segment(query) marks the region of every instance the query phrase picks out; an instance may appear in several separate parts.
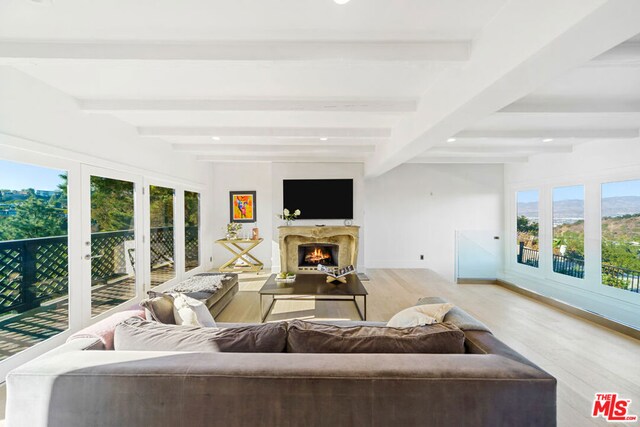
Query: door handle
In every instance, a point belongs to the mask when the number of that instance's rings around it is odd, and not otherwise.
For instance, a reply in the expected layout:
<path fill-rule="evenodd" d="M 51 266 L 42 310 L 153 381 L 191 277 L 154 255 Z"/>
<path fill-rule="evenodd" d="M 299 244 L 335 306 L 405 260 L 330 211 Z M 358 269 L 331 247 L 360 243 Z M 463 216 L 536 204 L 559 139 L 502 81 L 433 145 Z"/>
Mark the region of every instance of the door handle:
<path fill-rule="evenodd" d="M 85 255 L 84 258 L 86 260 L 90 260 L 103 257 L 102 253 L 101 255 L 92 256 L 89 254 Z"/>

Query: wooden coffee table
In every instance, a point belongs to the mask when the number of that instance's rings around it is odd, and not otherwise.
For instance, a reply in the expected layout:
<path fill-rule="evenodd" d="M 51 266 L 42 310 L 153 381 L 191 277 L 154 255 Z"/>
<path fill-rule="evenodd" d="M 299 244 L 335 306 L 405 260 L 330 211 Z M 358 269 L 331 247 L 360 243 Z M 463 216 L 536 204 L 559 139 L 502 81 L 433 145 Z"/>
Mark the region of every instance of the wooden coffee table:
<path fill-rule="evenodd" d="M 308 296 L 313 296 L 315 300 L 328 301 L 353 301 L 361 319 L 366 321 L 366 300 L 368 293 L 355 273 L 346 276 L 346 283 L 326 283 L 326 276 L 323 274 L 298 274 L 294 283 L 280 283 L 275 281 L 276 275 L 272 274 L 267 280 L 259 292 L 260 298 L 261 322 L 265 321 L 272 309 L 275 303 L 279 299 L 296 300 L 308 299 L 301 297 Z M 263 296 L 270 296 L 273 298 L 266 311 L 263 311 Z M 363 297 L 363 311 L 361 311 L 356 298 Z"/>

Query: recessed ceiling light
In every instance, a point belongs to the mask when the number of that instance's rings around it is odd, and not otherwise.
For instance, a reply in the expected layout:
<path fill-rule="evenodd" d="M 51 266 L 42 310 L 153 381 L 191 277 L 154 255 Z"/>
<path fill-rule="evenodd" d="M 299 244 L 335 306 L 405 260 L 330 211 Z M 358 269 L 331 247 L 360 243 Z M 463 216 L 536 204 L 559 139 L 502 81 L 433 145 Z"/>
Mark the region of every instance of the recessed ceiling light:
<path fill-rule="evenodd" d="M 217 136 L 212 136 L 212 140 L 219 141 L 221 138 Z"/>
<path fill-rule="evenodd" d="M 553 140 L 553 138 L 547 138 L 542 140 L 544 142 L 552 142 Z"/>
<path fill-rule="evenodd" d="M 454 142 L 457 140 L 454 138 L 451 138 L 447 139 L 447 142 Z"/>
<path fill-rule="evenodd" d="M 339 5 L 343 5 L 349 2 L 351 0 L 334 0 L 335 3 Z"/>
<path fill-rule="evenodd" d="M 329 139 L 326 137 L 321 137 L 320 140 L 322 141 L 326 141 Z"/>

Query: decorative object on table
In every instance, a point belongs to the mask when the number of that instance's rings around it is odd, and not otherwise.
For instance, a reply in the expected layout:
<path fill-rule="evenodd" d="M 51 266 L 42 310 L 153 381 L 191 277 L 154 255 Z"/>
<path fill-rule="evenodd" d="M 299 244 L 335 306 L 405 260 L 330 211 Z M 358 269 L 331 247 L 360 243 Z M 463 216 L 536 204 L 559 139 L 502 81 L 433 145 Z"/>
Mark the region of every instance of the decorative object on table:
<path fill-rule="evenodd" d="M 232 223 L 234 222 L 227 224 L 226 229 L 226 239 L 229 240 L 236 240 L 238 239 L 238 235 L 240 231 L 242 228 L 242 224 L 240 223 Z"/>
<path fill-rule="evenodd" d="M 284 208 L 282 214 L 276 215 L 276 217 L 281 218 L 279 219 L 285 220 L 287 225 L 291 225 L 294 220 L 301 215 L 301 210 L 297 209 L 292 213 L 288 210 L 290 209 Z"/>
<path fill-rule="evenodd" d="M 258 240 L 259 238 L 259 229 L 258 227 L 254 225 L 254 226 L 252 229 L 252 233 L 251 240 Z"/>
<path fill-rule="evenodd" d="M 230 222 L 235 223 L 252 223 L 257 221 L 256 191 L 230 191 Z"/>
<path fill-rule="evenodd" d="M 346 276 L 356 271 L 353 265 L 349 265 L 343 268 L 330 268 L 325 266 L 321 264 L 318 264 L 317 269 L 321 272 L 327 274 L 326 281 L 328 283 L 332 283 L 336 281 L 340 283 L 347 283 Z"/>
<path fill-rule="evenodd" d="M 259 272 L 265 266 L 260 260 L 249 252 L 264 240 L 260 238 L 256 240 L 235 240 L 221 239 L 216 241 L 216 243 L 221 245 L 232 253 L 233 257 L 222 265 L 219 269 L 220 272 L 227 272 L 248 271 Z"/>
<path fill-rule="evenodd" d="M 281 283 L 291 283 L 295 282 L 296 276 L 296 274 L 288 272 L 281 272 L 276 275 L 275 280 L 276 282 Z"/>

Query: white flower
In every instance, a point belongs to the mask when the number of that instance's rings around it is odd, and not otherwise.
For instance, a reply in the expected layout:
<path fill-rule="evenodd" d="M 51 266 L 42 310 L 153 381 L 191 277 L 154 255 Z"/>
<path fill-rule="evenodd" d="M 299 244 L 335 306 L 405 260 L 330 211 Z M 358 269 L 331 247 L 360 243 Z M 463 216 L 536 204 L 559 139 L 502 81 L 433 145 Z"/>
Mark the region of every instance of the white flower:
<path fill-rule="evenodd" d="M 295 217 L 296 216 L 299 216 L 301 213 L 302 212 L 298 209 L 297 208 L 294 212 Z"/>
<path fill-rule="evenodd" d="M 289 210 L 285 208 L 283 211 L 283 214 L 286 216 L 290 215 L 290 211 Z"/>

